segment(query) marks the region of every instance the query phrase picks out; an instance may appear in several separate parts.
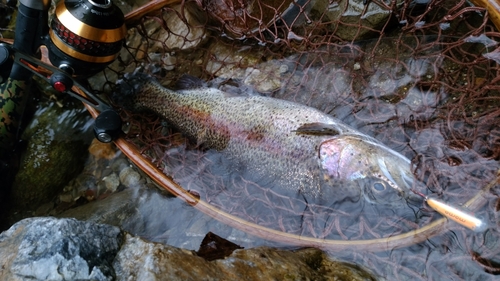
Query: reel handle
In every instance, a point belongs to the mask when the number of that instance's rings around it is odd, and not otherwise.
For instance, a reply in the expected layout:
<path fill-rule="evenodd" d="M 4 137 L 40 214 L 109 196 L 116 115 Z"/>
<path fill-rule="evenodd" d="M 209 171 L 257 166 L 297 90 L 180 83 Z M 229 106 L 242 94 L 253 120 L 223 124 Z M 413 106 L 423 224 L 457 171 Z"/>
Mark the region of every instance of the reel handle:
<path fill-rule="evenodd" d="M 94 134 L 97 140 L 104 143 L 108 143 L 116 139 L 120 135 L 122 126 L 122 121 L 118 113 L 111 109 L 109 109 L 102 112 L 96 117 L 94 125 Z"/>

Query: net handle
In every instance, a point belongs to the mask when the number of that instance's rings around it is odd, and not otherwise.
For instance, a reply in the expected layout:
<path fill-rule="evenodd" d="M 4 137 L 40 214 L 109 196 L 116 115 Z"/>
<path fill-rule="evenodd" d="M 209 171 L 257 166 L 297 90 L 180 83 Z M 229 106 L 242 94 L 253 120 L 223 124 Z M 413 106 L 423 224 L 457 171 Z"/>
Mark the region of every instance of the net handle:
<path fill-rule="evenodd" d="M 488 12 L 489 18 L 493 23 L 498 31 L 500 31 L 500 2 L 497 1 L 499 0 L 470 0 L 473 4 L 479 7 L 485 8 Z"/>

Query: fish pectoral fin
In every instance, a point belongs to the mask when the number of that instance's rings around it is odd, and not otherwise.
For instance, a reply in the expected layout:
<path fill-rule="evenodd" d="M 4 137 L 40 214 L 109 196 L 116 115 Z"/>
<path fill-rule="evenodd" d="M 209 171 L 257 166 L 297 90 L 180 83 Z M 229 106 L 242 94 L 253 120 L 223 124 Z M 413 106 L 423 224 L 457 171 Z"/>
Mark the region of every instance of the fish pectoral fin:
<path fill-rule="evenodd" d="M 329 124 L 317 122 L 315 123 L 307 123 L 302 125 L 292 132 L 296 132 L 297 134 L 301 134 L 316 135 L 321 136 L 325 135 L 332 136 L 338 135 L 341 133 L 340 132 L 336 126 L 332 124 Z"/>

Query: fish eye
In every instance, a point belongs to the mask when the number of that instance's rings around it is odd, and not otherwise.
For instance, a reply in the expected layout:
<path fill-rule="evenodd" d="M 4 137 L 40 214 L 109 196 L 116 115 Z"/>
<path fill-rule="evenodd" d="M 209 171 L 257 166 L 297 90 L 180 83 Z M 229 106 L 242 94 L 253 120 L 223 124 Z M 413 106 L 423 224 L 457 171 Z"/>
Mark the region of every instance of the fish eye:
<path fill-rule="evenodd" d="M 374 183 L 373 184 L 373 189 L 378 192 L 384 191 L 386 189 L 386 185 L 384 183 L 380 182 L 376 182 Z"/>
<path fill-rule="evenodd" d="M 380 204 L 387 204 L 391 205 L 395 202 L 398 202 L 401 197 L 397 190 L 391 187 L 390 183 L 383 180 L 375 176 L 376 177 L 367 177 L 363 179 L 359 179 L 361 180 L 364 187 L 364 196 L 367 201 L 371 203 Z"/>

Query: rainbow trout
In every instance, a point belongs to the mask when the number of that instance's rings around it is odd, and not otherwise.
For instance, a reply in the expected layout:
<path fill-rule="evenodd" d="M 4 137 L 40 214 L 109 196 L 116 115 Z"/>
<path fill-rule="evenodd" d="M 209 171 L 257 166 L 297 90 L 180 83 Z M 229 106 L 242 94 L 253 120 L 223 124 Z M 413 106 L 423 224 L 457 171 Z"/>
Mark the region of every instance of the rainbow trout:
<path fill-rule="evenodd" d="M 374 179 L 369 191 L 370 195 L 382 193 L 387 189 L 394 189 L 400 197 L 408 197 L 414 180 L 410 161 L 402 155 L 388 148 L 375 139 L 356 130 L 329 115 L 310 107 L 288 101 L 262 96 L 245 96 L 230 94 L 214 88 L 201 87 L 175 91 L 166 88 L 144 74 L 134 74 L 121 81 L 118 95 L 125 107 L 134 110 L 149 110 L 161 116 L 187 136 L 203 147 L 218 150 L 256 174 L 271 176 L 276 184 L 289 189 L 317 195 L 329 184 L 369 178 Z"/>

